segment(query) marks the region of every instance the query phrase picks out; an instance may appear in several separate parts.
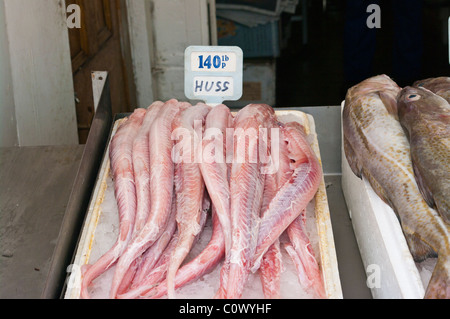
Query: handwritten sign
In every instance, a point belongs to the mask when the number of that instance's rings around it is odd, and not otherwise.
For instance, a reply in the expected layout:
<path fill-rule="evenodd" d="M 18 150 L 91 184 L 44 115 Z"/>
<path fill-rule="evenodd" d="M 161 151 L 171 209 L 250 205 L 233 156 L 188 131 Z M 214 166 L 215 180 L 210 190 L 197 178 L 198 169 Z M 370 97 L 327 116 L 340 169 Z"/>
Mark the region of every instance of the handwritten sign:
<path fill-rule="evenodd" d="M 239 47 L 231 46 L 190 46 L 185 51 L 185 95 L 190 99 L 201 100 L 208 104 L 213 106 L 221 103 L 226 100 L 234 101 L 241 99 L 242 93 L 243 52 Z"/>

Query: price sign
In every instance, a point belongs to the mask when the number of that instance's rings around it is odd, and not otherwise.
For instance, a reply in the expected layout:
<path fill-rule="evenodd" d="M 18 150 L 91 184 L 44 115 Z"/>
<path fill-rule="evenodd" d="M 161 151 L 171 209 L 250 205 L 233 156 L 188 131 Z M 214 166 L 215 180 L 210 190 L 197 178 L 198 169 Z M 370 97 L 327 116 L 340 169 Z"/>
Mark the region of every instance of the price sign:
<path fill-rule="evenodd" d="M 241 99 L 242 93 L 243 52 L 239 47 L 231 46 L 190 46 L 185 51 L 185 95 L 190 99 L 203 101 L 209 105 L 216 105 L 221 103 L 225 100 L 235 101 Z"/>

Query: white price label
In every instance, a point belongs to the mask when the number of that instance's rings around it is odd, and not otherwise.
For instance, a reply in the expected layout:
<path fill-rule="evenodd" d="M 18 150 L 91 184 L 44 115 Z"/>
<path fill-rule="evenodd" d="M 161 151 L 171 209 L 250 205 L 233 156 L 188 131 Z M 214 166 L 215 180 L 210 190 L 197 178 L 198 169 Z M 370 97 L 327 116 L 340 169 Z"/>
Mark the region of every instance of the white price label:
<path fill-rule="evenodd" d="M 243 53 L 239 47 L 231 46 L 189 46 L 185 52 L 185 94 L 189 99 L 202 100 L 207 104 L 214 105 L 222 103 L 225 100 L 237 100 L 241 98 L 242 92 Z"/>

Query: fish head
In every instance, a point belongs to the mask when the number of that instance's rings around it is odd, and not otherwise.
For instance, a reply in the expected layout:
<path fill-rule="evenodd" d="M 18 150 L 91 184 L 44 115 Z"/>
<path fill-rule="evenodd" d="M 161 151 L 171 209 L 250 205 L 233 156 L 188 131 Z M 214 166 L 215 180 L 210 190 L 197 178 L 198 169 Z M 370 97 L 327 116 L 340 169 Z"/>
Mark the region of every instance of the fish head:
<path fill-rule="evenodd" d="M 450 90 L 450 77 L 438 77 L 434 78 L 430 78 L 421 80 L 414 82 L 413 86 L 416 87 L 422 87 L 427 89 L 433 92 L 447 91 Z"/>
<path fill-rule="evenodd" d="M 384 74 L 381 74 L 367 79 L 359 83 L 348 90 L 345 101 L 346 105 L 354 103 L 358 104 L 358 100 L 359 100 L 364 96 L 368 96 L 373 94 L 377 94 L 384 104 L 388 112 L 396 117 L 397 115 L 397 96 L 401 89 L 390 77 Z"/>
<path fill-rule="evenodd" d="M 448 111 L 448 103 L 441 97 L 435 94 L 431 91 L 423 87 L 415 87 L 407 86 L 401 90 L 397 99 L 398 115 L 402 124 L 407 124 L 413 121 L 419 117 L 433 117 L 438 116 Z"/>

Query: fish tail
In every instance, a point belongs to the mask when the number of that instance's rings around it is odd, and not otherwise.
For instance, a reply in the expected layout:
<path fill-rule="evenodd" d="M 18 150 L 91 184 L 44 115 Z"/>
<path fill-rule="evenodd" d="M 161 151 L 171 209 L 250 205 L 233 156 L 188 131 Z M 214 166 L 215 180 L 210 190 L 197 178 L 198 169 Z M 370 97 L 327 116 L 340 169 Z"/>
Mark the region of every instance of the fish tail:
<path fill-rule="evenodd" d="M 450 299 L 450 254 L 441 254 L 438 258 L 437 263 L 435 267 L 431 278 L 426 291 L 425 296 L 426 299 Z"/>

